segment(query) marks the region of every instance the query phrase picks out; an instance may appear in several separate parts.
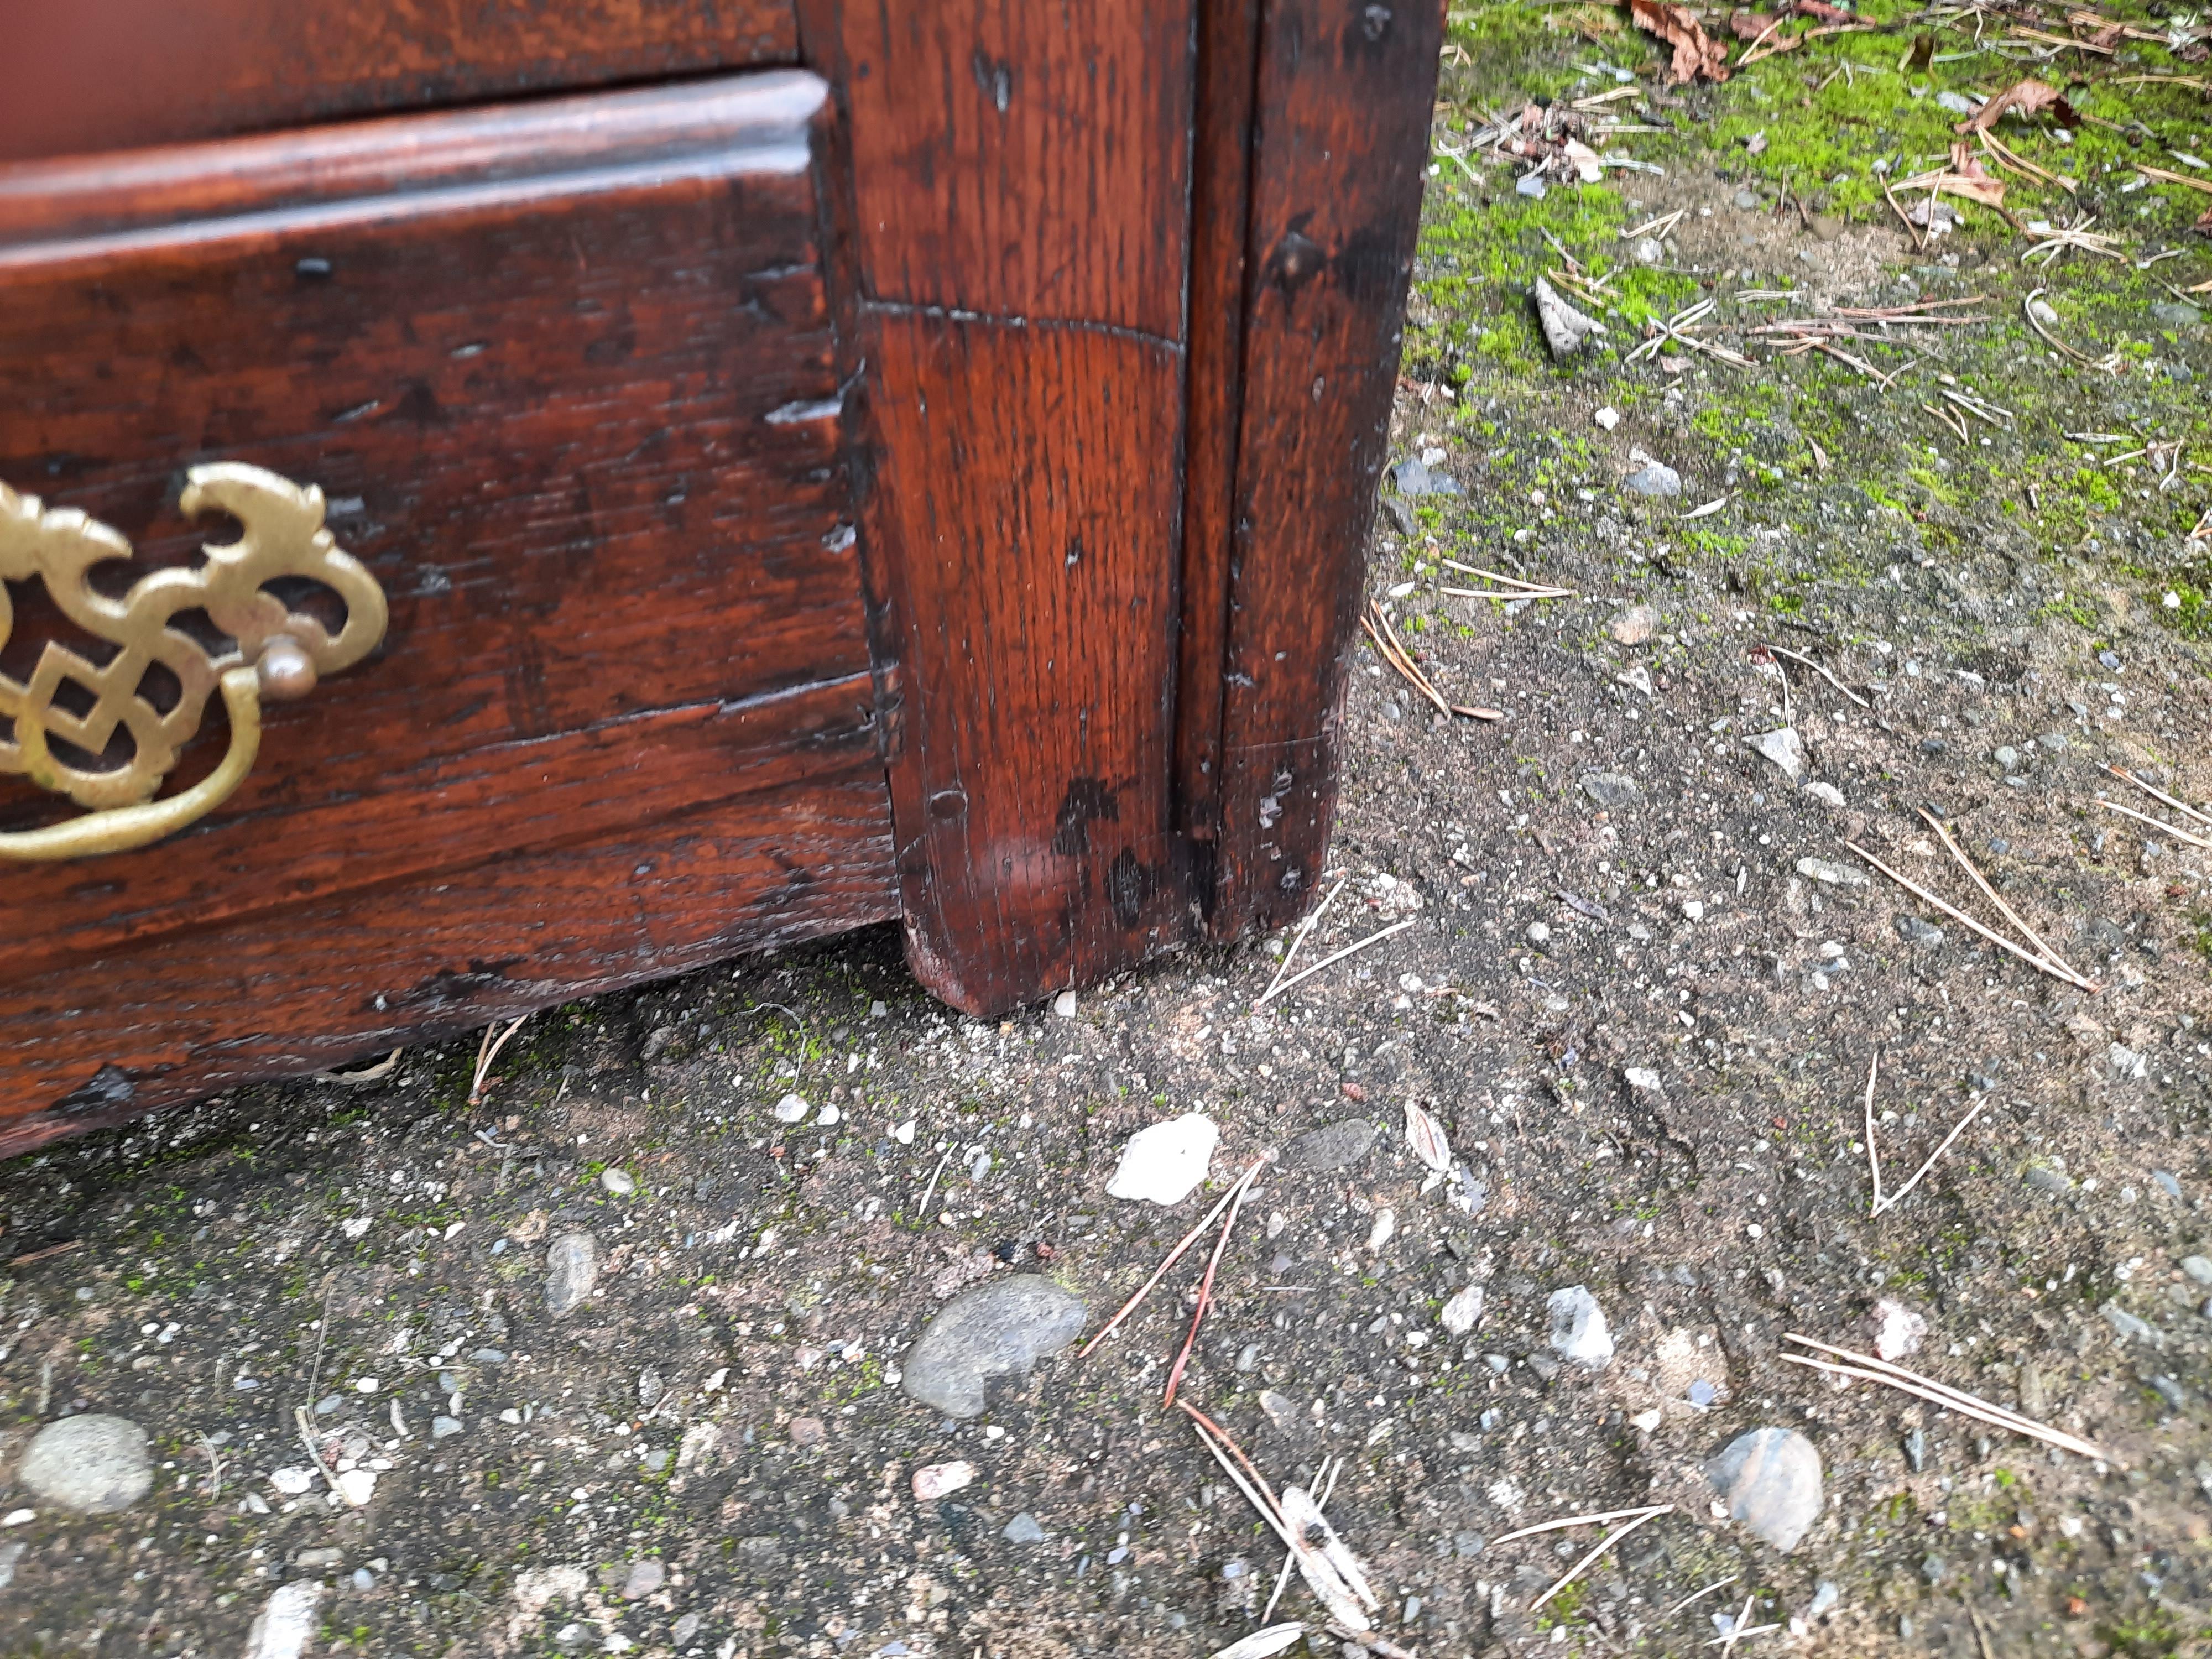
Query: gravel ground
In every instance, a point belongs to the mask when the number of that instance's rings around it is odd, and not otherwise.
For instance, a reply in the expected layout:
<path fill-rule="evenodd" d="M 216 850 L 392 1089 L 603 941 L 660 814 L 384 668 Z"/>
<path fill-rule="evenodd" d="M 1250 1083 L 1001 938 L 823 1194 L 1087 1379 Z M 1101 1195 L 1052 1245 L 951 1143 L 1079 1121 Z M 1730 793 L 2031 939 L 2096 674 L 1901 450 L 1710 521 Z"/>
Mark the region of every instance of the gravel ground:
<path fill-rule="evenodd" d="M 1206 1655 L 1257 1627 L 1285 1554 L 1164 1394 L 1213 1234 L 1106 1343 L 1077 1349 L 1261 1154 L 1180 1387 L 1278 1489 L 1334 1481 L 1326 1513 L 1372 1581 L 1378 1652 L 1692 1653 L 1741 1618 L 1741 1653 L 2201 1653 L 2212 1618 L 2207 963 L 2212 936 L 2204 850 L 2097 805 L 2100 794 L 2176 818 L 2102 769 L 2121 763 L 2191 802 L 2212 799 L 2205 653 L 2158 597 L 2191 555 L 2165 500 L 2126 491 L 2063 530 L 2019 501 L 2054 431 L 2161 418 L 2175 367 L 2212 374 L 2202 325 L 2180 319 L 2150 371 L 2096 378 L 1990 340 L 1928 365 L 2021 401 L 2023 418 L 1933 455 L 1971 489 L 1901 494 L 1933 450 L 1908 396 L 1830 363 L 1625 364 L 1635 327 L 1566 370 L 1472 347 L 1463 325 L 1534 337 L 1524 285 L 1468 284 L 1451 222 L 1490 199 L 1437 191 L 1395 442 L 1459 493 L 1389 497 L 1373 549 L 1375 595 L 1449 697 L 1504 720 L 1441 717 L 1364 644 L 1345 716 L 1346 784 L 1326 910 L 1298 965 L 1398 929 L 1256 1007 L 1290 937 L 1186 954 L 998 1024 L 958 1018 L 915 990 L 888 931 L 764 957 L 527 1021 L 471 1102 L 477 1039 L 404 1052 L 380 1077 L 242 1091 L 2 1170 L 0 1650 L 10 1655 Z M 1692 210 L 1667 258 L 1708 279 L 1723 257 L 1856 292 L 2027 283 L 2016 247 L 1959 233 L 1955 267 L 1866 218 L 1825 237 L 1807 220 L 1739 208 L 1727 157 L 1688 140 L 1635 210 Z M 2097 1445 L 2097 1460 L 1783 1360 L 1787 1333 L 1873 1352 Z M 1996 924 L 1937 837 L 1937 822 L 2090 990 L 2036 970 L 1894 886 L 1845 842 Z M 1195 1113 L 1218 1131 L 1204 1187 L 1166 1203 L 1109 1195 L 1132 1135 Z M 1446 556 L 1574 591 L 1507 608 L 1443 594 Z M 1670 1504 L 1531 1610 L 1605 1529 L 1504 1534 L 1555 1517 Z M 1295 1574 L 1275 1618 L 1306 1624 L 1305 1653 L 1351 1654 Z M 1757 1430 L 1787 1431 L 1725 1497 L 1712 1460 Z M 1863 1092 L 1878 1053 L 1871 1108 L 1885 1193 L 1911 1192 L 1875 1216 Z M 1623 488 L 1654 457 L 1683 482 L 1679 497 Z M 1802 776 L 1751 745 L 1794 731 Z M 1475 75 L 1507 47 L 1460 31 Z"/>

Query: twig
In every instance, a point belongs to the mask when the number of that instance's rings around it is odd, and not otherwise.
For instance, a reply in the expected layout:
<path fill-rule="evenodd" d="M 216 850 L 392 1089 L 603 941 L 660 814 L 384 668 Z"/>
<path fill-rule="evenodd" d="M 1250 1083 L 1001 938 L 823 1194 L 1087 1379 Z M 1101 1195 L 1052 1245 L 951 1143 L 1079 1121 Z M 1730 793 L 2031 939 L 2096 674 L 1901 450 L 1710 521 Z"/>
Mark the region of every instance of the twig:
<path fill-rule="evenodd" d="M 468 1103 L 472 1107 L 482 1105 L 489 1082 L 496 1080 L 487 1078 L 489 1068 L 503 1048 L 530 1016 L 526 1013 L 517 1017 L 495 1041 L 493 1034 L 496 1028 L 496 1021 L 485 1028 L 476 1064 Z"/>
<path fill-rule="evenodd" d="M 1184 1343 L 1170 1371 L 1163 1401 L 1163 1409 L 1174 1405 L 1176 1394 L 1200 1329 L 1211 1304 L 1212 1287 L 1220 1261 L 1232 1232 L 1252 1177 L 1265 1159 L 1259 1159 L 1231 1190 L 1231 1200 L 1218 1240 L 1200 1285 L 1197 1303 Z"/>
<path fill-rule="evenodd" d="M 57 1243 L 20 1254 L 10 1258 L 8 1265 L 12 1267 L 21 1267 L 56 1256 L 71 1252 L 82 1247 L 84 1241 L 79 1238 L 63 1241 Z"/>
<path fill-rule="evenodd" d="M 1305 919 L 1261 1000 L 1262 1003 L 1272 995 L 1290 968 L 1298 951 L 1316 926 L 1322 914 L 1348 883 L 1348 877 L 1339 881 L 1321 902 Z"/>
<path fill-rule="evenodd" d="M 1885 1199 L 1879 1199 L 1870 1218 L 1877 1217 L 1886 1210 L 1896 1207 L 1943 1155 L 1987 1103 L 1989 1096 L 1984 1095 L 1975 1102 L 1969 1110 L 1902 1188 Z"/>
<path fill-rule="evenodd" d="M 2212 841 L 2166 823 L 2148 815 L 2099 796 L 2099 804 L 2106 808 L 2148 823 L 2183 842 L 2200 848 L 2212 848 Z"/>
<path fill-rule="evenodd" d="M 328 1490 L 337 1493 L 339 1488 L 334 1474 L 325 1462 L 320 1451 L 314 1440 L 308 1410 L 306 1407 L 295 1407 L 295 1421 L 304 1446 L 315 1467 L 324 1478 Z"/>
<path fill-rule="evenodd" d="M 1784 1353 L 1781 1358 L 1821 1369 L 1850 1370 L 1869 1380 L 1881 1382 L 1969 1415 L 2114 1466 L 2124 1467 L 2122 1460 L 2102 1446 L 2040 1423 L 1879 1358 L 1828 1345 L 1798 1333 L 1785 1333 L 1785 1340 L 1849 1362 L 1847 1367 L 1837 1367 L 1799 1355 Z"/>
<path fill-rule="evenodd" d="M 1666 1610 L 1664 1616 L 1672 1616 L 1710 1594 L 1737 1581 L 1740 1575 L 1730 1575 L 1729 1577 L 1708 1585 L 1683 1598 Z"/>
<path fill-rule="evenodd" d="M 217 1448 L 204 1432 L 198 1435 L 200 1447 L 210 1463 L 210 1479 L 212 1486 L 210 1501 L 220 1500 L 222 1480 L 222 1462 Z"/>
<path fill-rule="evenodd" d="M 943 1170 L 951 1154 L 951 1148 L 948 1143 L 930 1177 L 918 1210 L 919 1224 L 926 1230 L 928 1224 L 928 1212 L 936 1186 Z"/>
<path fill-rule="evenodd" d="M 2132 164 L 2139 173 L 2160 181 L 2180 185 L 2204 193 L 2212 194 L 2212 183 L 2147 164 L 2139 162 Z"/>
<path fill-rule="evenodd" d="M 1263 1152 L 1167 1255 L 1145 1283 L 1078 1352 L 1080 1359 L 1103 1341 L 1134 1310 L 1186 1250 L 1223 1212 L 1268 1159 Z"/>
<path fill-rule="evenodd" d="M 380 1080 L 392 1071 L 404 1051 L 404 1047 L 396 1047 L 382 1060 L 364 1067 L 350 1071 L 328 1070 L 311 1074 L 313 1080 L 330 1082 L 347 1086 L 364 1086 Z"/>
<path fill-rule="evenodd" d="M 1856 705 L 1863 708 L 1871 708 L 1870 702 L 1844 685 L 1832 673 L 1810 657 L 1788 648 L 1770 643 L 1762 647 L 1770 652 L 1786 656 L 1817 672 L 1837 690 Z"/>
<path fill-rule="evenodd" d="M 1528 1610 L 1533 1613 L 1621 1540 L 1639 1528 L 1662 1515 L 1673 1512 L 1674 1505 L 1670 1504 L 1653 1508 L 1608 1534 L 1531 1603 Z"/>
<path fill-rule="evenodd" d="M 1870 1219 L 1881 1214 L 1883 1206 L 1878 1148 L 1872 1106 L 1878 1068 L 1879 1053 L 1878 1048 L 1871 1057 L 1863 1105 L 1866 1146 L 1869 1162 L 1872 1188 Z"/>
<path fill-rule="evenodd" d="M 1722 1648 L 1722 1659 L 1726 1659 L 1740 1638 L 1754 1603 L 1756 1592 L 1747 1596 L 1740 1613 L 1731 1621 L 1726 1635 L 1717 1643 Z M 1712 1641 L 1705 1645 L 1716 1645 Z"/>
<path fill-rule="evenodd" d="M 2087 981 L 2069 969 L 2037 957 L 2023 946 L 2002 936 L 1883 863 L 1856 843 L 1845 840 L 1841 843 L 1897 884 L 2039 971 L 2094 994 L 2101 988 L 2094 982 Z"/>
<path fill-rule="evenodd" d="M 1285 981 L 1267 994 L 1271 996 L 1286 992 L 1308 977 L 1379 941 L 1414 925 L 1415 918 L 1408 917 L 1339 951 Z M 1255 1006 L 1262 1006 L 1267 998 L 1264 998 Z"/>
<path fill-rule="evenodd" d="M 2148 783 L 2132 773 L 2107 763 L 2106 769 L 2198 823 L 2212 826 L 2212 817 Z"/>
<path fill-rule="evenodd" d="M 1273 1589 L 1260 1622 L 1264 1626 L 1271 1619 L 1296 1565 L 1297 1556 L 1295 1551 L 1287 1551 Z M 1324 1508 L 1332 1495 L 1336 1480 L 1345 1466 L 1346 1460 L 1340 1455 L 1332 1466 L 1325 1455 L 1321 1471 L 1323 1480 L 1322 1488 L 1316 1498 L 1316 1507 Z"/>

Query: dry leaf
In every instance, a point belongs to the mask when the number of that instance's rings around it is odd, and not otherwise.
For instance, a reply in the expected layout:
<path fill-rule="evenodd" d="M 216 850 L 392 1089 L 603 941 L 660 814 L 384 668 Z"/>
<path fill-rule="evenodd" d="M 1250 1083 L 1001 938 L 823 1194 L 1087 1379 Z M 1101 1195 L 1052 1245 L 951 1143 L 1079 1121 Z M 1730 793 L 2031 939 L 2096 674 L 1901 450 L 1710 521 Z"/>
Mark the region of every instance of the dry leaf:
<path fill-rule="evenodd" d="M 1844 25 L 1861 24 L 1865 21 L 1856 14 L 1831 4 L 1822 3 L 1822 0 L 1795 0 L 1790 9 L 1799 15 L 1826 23 Z"/>
<path fill-rule="evenodd" d="M 1776 27 L 1781 20 L 1772 15 L 1739 10 L 1732 14 L 1729 21 L 1731 31 L 1738 40 L 1748 42 L 1758 40 Z"/>
<path fill-rule="evenodd" d="M 2058 89 L 2036 79 L 2025 79 L 1986 100 L 1973 115 L 1954 128 L 1960 134 L 1990 131 L 2007 111 L 2015 111 L 2026 117 L 2050 108 L 2055 111 L 2062 123 L 2069 127 L 2080 126 L 2080 118 Z"/>
<path fill-rule="evenodd" d="M 1440 1173 L 1448 1172 L 1453 1158 L 1446 1133 L 1436 1118 L 1418 1103 L 1408 1100 L 1405 1107 L 1405 1131 L 1407 1141 L 1421 1161 L 1431 1170 Z"/>
<path fill-rule="evenodd" d="M 1292 1621 L 1269 1626 L 1249 1635 L 1215 1652 L 1210 1659 L 1267 1659 L 1296 1644 L 1305 1634 L 1306 1627 L 1302 1622 Z"/>
<path fill-rule="evenodd" d="M 1901 73 L 1914 74 L 1925 72 L 1931 65 L 1935 47 L 1934 34 L 1923 33 L 1915 36 L 1911 49 L 1900 66 Z"/>
<path fill-rule="evenodd" d="M 1701 76 L 1717 83 L 1729 77 L 1724 47 L 1709 39 L 1695 15 L 1687 7 L 1656 0 L 1630 0 L 1631 15 L 1640 27 L 1666 41 L 1674 50 L 1668 77 L 1671 83 L 1682 84 Z"/>

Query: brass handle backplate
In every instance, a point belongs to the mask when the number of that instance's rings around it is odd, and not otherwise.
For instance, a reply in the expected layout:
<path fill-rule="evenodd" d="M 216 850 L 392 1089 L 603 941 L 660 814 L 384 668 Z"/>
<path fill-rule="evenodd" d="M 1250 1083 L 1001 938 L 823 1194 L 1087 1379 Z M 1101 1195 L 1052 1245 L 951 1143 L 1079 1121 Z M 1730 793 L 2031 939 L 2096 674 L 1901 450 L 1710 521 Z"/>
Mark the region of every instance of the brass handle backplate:
<path fill-rule="evenodd" d="M 179 505 L 188 518 L 218 509 L 239 520 L 244 532 L 235 544 L 204 546 L 200 567 L 153 571 L 113 598 L 91 585 L 94 566 L 132 556 L 125 538 L 76 509 L 51 509 L 0 484 L 0 580 L 40 579 L 64 617 L 112 650 L 102 662 L 49 640 L 25 682 L 0 674 L 0 774 L 17 774 L 88 809 L 85 816 L 41 830 L 0 835 L 0 859 L 47 860 L 88 856 L 143 846 L 191 823 L 229 797 L 251 769 L 259 747 L 262 700 L 305 696 L 323 676 L 356 664 L 383 639 L 388 614 L 383 590 L 362 565 L 338 548 L 325 527 L 323 494 L 248 465 L 221 463 L 191 468 Z M 164 800 L 152 799 L 217 690 L 229 714 L 231 745 L 219 767 L 198 784 Z M 343 603 L 346 619 L 336 632 L 267 588 L 283 578 L 306 578 L 332 590 Z M 175 623 L 197 611 L 232 643 L 212 650 Z M 0 585 L 0 647 L 7 643 L 14 617 L 5 587 Z M 118 763 L 105 758 L 118 727 L 129 734 L 131 754 Z M 81 759 L 56 754 L 57 738 Z"/>

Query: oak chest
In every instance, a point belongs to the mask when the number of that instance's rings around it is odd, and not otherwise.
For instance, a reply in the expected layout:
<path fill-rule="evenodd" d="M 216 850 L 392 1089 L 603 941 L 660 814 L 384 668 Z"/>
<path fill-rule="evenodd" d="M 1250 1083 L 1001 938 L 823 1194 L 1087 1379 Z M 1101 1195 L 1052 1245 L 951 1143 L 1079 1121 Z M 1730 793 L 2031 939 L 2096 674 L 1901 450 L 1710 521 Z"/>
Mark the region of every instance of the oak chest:
<path fill-rule="evenodd" d="M 425 0 L 85 0 L 67 9 L 4 6 L 21 73 L 0 121 L 0 1154 L 243 1079 L 300 1072 L 777 942 L 902 917 L 916 975 L 963 1009 L 994 1012 L 1191 941 L 1279 923 L 1304 907 L 1326 847 L 1346 651 L 1396 362 L 1440 21 L 1436 7 L 1322 0 L 1106 0 L 1009 7 L 960 0 L 599 0 L 579 6 Z"/>

